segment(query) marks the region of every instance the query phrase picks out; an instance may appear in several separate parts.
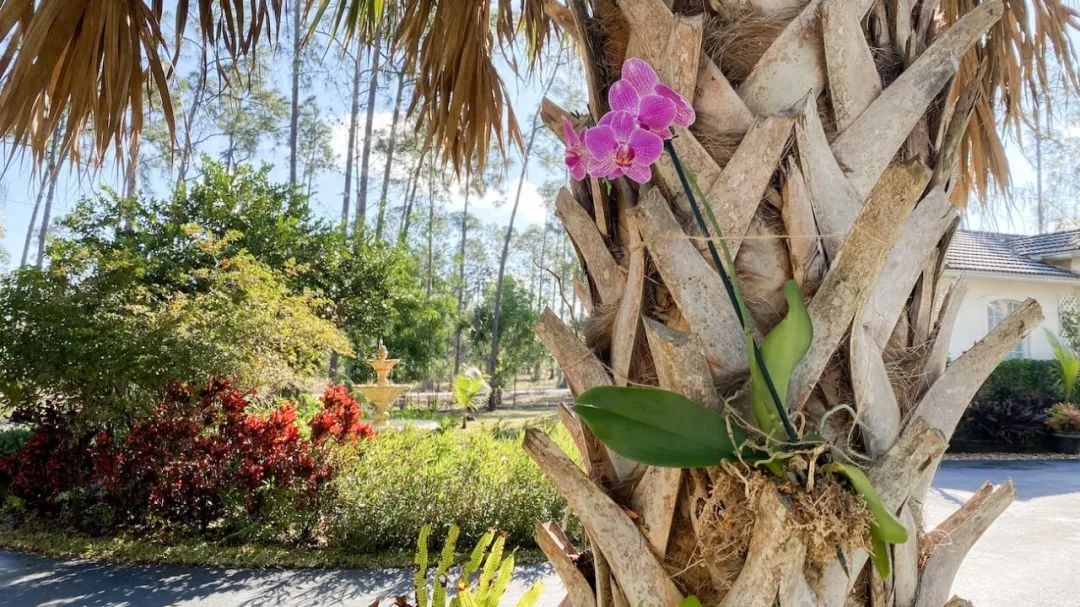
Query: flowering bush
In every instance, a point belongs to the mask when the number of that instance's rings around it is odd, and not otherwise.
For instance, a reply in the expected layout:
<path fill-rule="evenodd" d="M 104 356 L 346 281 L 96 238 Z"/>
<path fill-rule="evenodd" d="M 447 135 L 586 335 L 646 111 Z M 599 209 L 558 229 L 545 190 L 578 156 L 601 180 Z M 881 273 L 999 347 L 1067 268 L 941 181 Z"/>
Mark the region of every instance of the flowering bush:
<path fill-rule="evenodd" d="M 321 398 L 324 408 L 309 421 L 312 442 L 319 444 L 330 438 L 339 443 L 354 443 L 362 439 L 374 437 L 374 431 L 370 425 L 362 422 L 360 406 L 343 385 L 327 387 Z"/>
<path fill-rule="evenodd" d="M 1049 410 L 1049 414 L 1046 422 L 1049 427 L 1057 432 L 1068 433 L 1080 433 L 1080 408 L 1070 403 L 1063 402 L 1055 405 Z"/>
<path fill-rule="evenodd" d="M 566 144 L 565 162 L 573 179 L 581 181 L 587 174 L 598 179 L 614 179 L 625 176 L 638 183 L 647 183 L 651 177 L 651 165 L 658 160 L 663 151 L 663 141 L 672 137 L 671 126 L 689 127 L 697 117 L 689 101 L 673 90 L 660 82 L 658 75 L 648 63 L 638 58 L 630 58 L 624 62 L 620 79 L 610 87 L 608 99 L 611 110 L 600 119 L 595 126 L 580 133 L 576 131 L 570 121 L 564 118 L 563 125 Z"/>

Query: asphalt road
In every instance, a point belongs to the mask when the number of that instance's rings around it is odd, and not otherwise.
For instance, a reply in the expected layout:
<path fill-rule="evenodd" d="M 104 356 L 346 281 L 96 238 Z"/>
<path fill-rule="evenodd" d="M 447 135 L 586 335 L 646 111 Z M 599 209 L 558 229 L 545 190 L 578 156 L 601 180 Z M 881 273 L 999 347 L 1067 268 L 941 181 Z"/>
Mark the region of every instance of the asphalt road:
<path fill-rule="evenodd" d="M 1019 462 L 946 462 L 939 472 L 926 509 L 927 521 L 931 526 L 945 517 L 987 480 L 998 483 L 1012 477 L 1018 488 L 1018 499 L 975 546 L 960 572 L 953 592 L 974 602 L 977 607 L 1080 607 L 1080 572 L 1080 461 L 1027 461 Z M 259 571 L 130 566 L 82 562 L 64 562 L 0 551 L 0 606 L 156 607 L 176 606 L 253 607 L 269 606 L 308 607 L 338 605 L 366 607 L 380 597 L 410 593 L 411 580 L 409 571 Z M 518 576 L 504 604 L 511 605 L 535 580 L 545 583 L 543 606 L 556 606 L 562 596 L 557 580 L 543 564 L 519 567 Z"/>

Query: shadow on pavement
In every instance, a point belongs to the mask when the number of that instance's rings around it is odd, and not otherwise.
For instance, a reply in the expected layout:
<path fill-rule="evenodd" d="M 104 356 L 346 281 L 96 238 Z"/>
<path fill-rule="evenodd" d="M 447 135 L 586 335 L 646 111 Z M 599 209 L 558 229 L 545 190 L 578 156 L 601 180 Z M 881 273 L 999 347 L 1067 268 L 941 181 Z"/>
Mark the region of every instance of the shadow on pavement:
<path fill-rule="evenodd" d="M 996 485 L 1011 479 L 1016 487 L 1018 500 L 1023 501 L 1042 497 L 1072 494 L 1080 494 L 1080 460 L 1034 460 L 1012 461 L 983 460 L 977 461 L 954 461 L 944 461 L 933 482 L 933 486 L 946 500 L 958 501 L 943 492 L 953 490 L 974 493 L 983 483 L 988 481 Z"/>

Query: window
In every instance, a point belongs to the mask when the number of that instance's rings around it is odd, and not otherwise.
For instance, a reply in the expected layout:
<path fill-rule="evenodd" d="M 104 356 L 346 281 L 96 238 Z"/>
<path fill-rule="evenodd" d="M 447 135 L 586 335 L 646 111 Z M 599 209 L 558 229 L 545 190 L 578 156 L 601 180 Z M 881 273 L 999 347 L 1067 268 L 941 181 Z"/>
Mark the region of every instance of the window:
<path fill-rule="evenodd" d="M 1019 309 L 1021 302 L 1014 300 L 994 300 L 988 306 L 988 330 L 992 330 L 996 326 L 1012 313 Z M 1007 359 L 1020 359 L 1026 357 L 1027 347 L 1027 338 L 1025 337 L 1004 357 Z"/>

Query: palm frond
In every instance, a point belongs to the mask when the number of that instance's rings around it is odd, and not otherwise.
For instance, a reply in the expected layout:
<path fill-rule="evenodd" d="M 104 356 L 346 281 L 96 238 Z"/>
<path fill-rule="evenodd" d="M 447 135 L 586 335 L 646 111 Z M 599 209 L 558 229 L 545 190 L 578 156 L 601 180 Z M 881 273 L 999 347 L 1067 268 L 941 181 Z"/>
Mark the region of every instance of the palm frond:
<path fill-rule="evenodd" d="M 82 151 L 77 144 L 84 133 L 89 133 L 92 162 L 100 162 L 111 148 L 119 158 L 128 148 L 122 142 L 127 136 L 137 139 L 143 126 L 144 96 L 151 87 L 157 90 L 169 131 L 175 132 L 169 89 L 170 64 L 165 50 L 170 46 L 162 31 L 163 0 L 0 0 L 0 134 L 17 144 L 11 148 L 27 147 L 36 164 L 43 162 L 51 133 L 58 128 L 63 133 L 58 156 L 77 162 Z M 201 37 L 234 57 L 252 53 L 261 34 L 272 32 L 279 21 L 283 0 L 176 0 L 176 42 L 182 40 L 191 7 L 196 7 Z"/>
<path fill-rule="evenodd" d="M 1003 17 L 964 58 L 951 94 L 953 100 L 972 85 L 982 89 L 960 150 L 960 172 L 954 200 L 961 203 L 972 192 L 984 201 L 994 186 L 1004 194 L 1009 186 L 1008 163 L 1006 159 L 1001 126 L 1017 129 L 1026 118 L 1026 101 L 1036 101 L 1049 112 L 1049 93 L 1053 86 L 1063 86 L 1072 93 L 1080 92 L 1080 75 L 1075 47 L 1069 31 L 1080 29 L 1080 13 L 1065 0 L 1006 0 Z M 983 0 L 942 0 L 940 18 L 945 26 L 951 25 Z M 987 70 L 977 69 L 985 62 Z"/>

